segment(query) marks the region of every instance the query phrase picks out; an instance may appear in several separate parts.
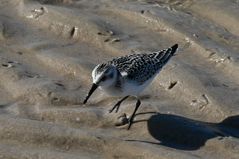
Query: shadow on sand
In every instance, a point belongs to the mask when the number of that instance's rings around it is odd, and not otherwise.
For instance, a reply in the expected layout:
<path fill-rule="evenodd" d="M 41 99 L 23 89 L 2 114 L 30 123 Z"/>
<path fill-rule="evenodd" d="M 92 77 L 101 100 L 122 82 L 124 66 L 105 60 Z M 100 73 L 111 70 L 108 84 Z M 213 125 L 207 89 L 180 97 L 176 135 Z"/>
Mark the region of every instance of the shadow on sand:
<path fill-rule="evenodd" d="M 180 116 L 176 115 L 168 114 L 158 114 L 151 116 L 147 122 L 148 130 L 152 137 L 159 141 L 154 143 L 146 141 L 138 141 L 140 142 L 145 142 L 153 144 L 158 144 L 177 149 L 186 150 L 194 150 L 198 149 L 205 144 L 205 142 L 209 139 L 217 137 L 223 137 L 230 136 L 234 137 L 239 138 L 239 116 L 232 116 L 225 119 L 219 123 L 211 123 L 194 120 Z M 130 140 L 132 141 L 136 141 L 138 140 Z"/>

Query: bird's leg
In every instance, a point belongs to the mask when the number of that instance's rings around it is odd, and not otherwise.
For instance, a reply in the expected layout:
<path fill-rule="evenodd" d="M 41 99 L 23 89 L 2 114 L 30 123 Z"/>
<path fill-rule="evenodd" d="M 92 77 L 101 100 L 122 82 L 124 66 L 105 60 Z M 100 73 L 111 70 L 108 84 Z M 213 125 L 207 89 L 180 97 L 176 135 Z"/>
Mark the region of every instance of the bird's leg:
<path fill-rule="evenodd" d="M 133 120 L 138 109 L 141 103 L 142 102 L 138 99 L 137 98 L 137 102 L 133 113 L 129 119 L 129 124 L 127 129 L 129 130 L 133 122 Z"/>
<path fill-rule="evenodd" d="M 116 109 L 115 113 L 117 113 L 120 106 L 122 102 L 128 98 L 130 96 L 125 96 L 125 97 L 118 101 L 109 111 L 110 114 L 114 109 Z"/>

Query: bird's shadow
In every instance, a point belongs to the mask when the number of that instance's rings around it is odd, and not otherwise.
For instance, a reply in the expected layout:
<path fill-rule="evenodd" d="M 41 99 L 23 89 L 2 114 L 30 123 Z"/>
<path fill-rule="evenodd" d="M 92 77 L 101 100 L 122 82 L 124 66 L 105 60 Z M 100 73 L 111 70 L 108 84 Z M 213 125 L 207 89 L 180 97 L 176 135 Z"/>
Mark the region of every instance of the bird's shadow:
<path fill-rule="evenodd" d="M 171 114 L 156 114 L 151 116 L 147 121 L 148 130 L 151 136 L 157 140 L 158 142 L 141 141 L 137 140 L 130 140 L 132 141 L 136 141 L 162 145 L 173 148 L 177 149 L 186 150 L 197 150 L 206 143 L 206 141 L 212 138 L 218 137 L 219 139 L 224 137 L 231 136 L 239 139 L 239 115 L 229 117 L 218 123 L 212 123 L 195 120 L 180 116 Z"/>

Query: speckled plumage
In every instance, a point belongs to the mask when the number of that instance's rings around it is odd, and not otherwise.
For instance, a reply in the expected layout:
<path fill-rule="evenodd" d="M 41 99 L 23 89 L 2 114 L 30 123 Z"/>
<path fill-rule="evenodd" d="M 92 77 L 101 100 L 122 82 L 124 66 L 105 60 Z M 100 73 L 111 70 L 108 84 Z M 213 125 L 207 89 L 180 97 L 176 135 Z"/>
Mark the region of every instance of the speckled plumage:
<path fill-rule="evenodd" d="M 142 84 L 156 74 L 168 61 L 173 55 L 177 49 L 177 45 L 173 45 L 175 46 L 156 52 L 148 54 L 133 54 L 120 57 L 112 59 L 112 60 L 105 63 L 100 64 L 96 70 L 97 74 L 103 71 L 110 65 L 112 65 L 116 67 L 122 75 L 124 75 L 127 79 L 132 80 L 138 83 L 138 84 Z"/>

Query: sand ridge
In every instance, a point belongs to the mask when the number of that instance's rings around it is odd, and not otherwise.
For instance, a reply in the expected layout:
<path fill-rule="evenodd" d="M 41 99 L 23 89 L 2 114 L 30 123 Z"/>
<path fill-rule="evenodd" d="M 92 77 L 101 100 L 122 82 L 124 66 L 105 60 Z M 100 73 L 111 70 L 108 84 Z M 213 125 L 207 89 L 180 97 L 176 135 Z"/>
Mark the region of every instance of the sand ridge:
<path fill-rule="evenodd" d="M 69 0 L 1 0 L 0 5 L 0 140 L 0 158 L 32 158 L 73 158 L 163 158 L 167 159 L 176 158 L 190 159 L 195 158 L 226 158 L 235 159 L 239 157 L 239 111 L 238 106 L 239 84 L 238 79 L 239 75 L 238 54 L 239 44 L 238 27 L 239 5 L 237 1 L 231 0 L 214 1 L 174 0 L 161 1 L 125 0 L 118 1 L 108 0 L 77 1 Z M 171 46 L 176 43 L 180 46 L 178 53 L 161 72 L 149 87 L 142 93 L 142 105 L 139 110 L 135 123 L 130 131 L 123 128 L 119 129 L 114 126 L 118 116 L 124 113 L 131 114 L 136 100 L 131 98 L 124 102 L 117 114 L 107 112 L 119 99 L 104 95 L 98 89 L 85 106 L 82 102 L 91 84 L 91 71 L 96 64 L 115 57 L 132 53 L 157 51 Z"/>

